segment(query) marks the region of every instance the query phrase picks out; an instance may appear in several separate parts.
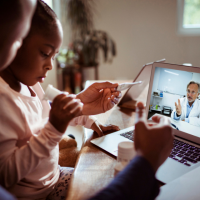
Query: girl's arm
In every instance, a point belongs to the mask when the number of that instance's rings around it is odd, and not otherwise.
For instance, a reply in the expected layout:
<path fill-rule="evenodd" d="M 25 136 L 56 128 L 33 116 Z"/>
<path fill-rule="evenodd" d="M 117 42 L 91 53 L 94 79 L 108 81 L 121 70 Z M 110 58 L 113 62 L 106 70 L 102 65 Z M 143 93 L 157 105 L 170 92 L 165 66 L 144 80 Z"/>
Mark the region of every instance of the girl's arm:
<path fill-rule="evenodd" d="M 62 137 L 62 133 L 58 132 L 49 122 L 42 130 L 37 132 L 39 133 L 33 135 L 34 128 L 40 130 L 40 127 L 32 127 L 32 129 L 29 128 L 30 124 L 25 120 L 25 115 L 21 110 L 20 105 L 15 102 L 19 102 L 18 99 L 14 100 L 3 95 L 1 95 L 0 98 L 0 160 L 0 184 L 4 186 L 5 188 L 9 188 L 21 180 L 34 171 L 37 167 L 45 158 L 49 157 L 51 152 L 56 146 Z M 48 165 L 47 168 L 48 171 Z"/>

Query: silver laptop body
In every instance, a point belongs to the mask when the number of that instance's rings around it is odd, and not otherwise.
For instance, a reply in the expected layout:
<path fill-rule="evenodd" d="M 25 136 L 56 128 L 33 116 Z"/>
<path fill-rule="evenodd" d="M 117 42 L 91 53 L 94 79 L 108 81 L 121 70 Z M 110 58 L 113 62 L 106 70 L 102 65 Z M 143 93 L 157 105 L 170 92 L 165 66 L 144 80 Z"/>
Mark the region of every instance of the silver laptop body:
<path fill-rule="evenodd" d="M 175 74 L 182 73 L 188 73 L 189 76 L 200 77 L 200 68 L 169 64 L 165 63 L 155 62 L 155 63 L 144 66 L 139 74 L 134 81 L 143 81 L 144 85 L 136 85 L 128 90 L 124 96 L 120 103 L 131 99 L 137 100 L 143 90 L 147 87 L 148 91 L 146 103 L 146 112 L 149 120 L 150 114 L 155 111 L 158 114 L 165 115 L 158 109 L 156 110 L 153 104 L 160 104 L 159 107 L 160 108 L 164 107 L 162 106 L 174 108 L 170 103 L 170 99 L 177 101 L 183 94 L 183 89 L 181 94 L 177 94 L 179 90 L 174 91 L 173 87 L 176 87 L 177 84 L 171 83 L 171 90 L 168 83 L 168 89 L 160 87 L 166 83 L 162 83 L 163 76 L 159 78 L 159 70 L 165 73 L 171 77 L 164 77 L 172 80 L 169 81 L 176 81 L 177 78 Z M 172 119 L 168 116 L 171 121 L 173 125 L 173 130 L 175 137 L 174 145 L 178 145 L 174 149 L 178 148 L 185 149 L 184 146 L 189 146 L 188 148 L 192 148 L 194 153 L 189 156 L 184 156 L 180 158 L 176 154 L 175 156 L 171 155 L 170 156 L 159 169 L 156 174 L 157 179 L 164 183 L 167 183 L 196 168 L 200 166 L 198 159 L 200 160 L 200 127 L 185 124 L 184 127 L 181 127 L 180 123 Z M 93 140 L 90 142 L 110 153 L 115 156 L 117 156 L 117 151 L 119 142 L 124 141 L 129 141 L 133 136 L 129 136 L 130 132 L 134 130 L 134 126 L 127 128 Z M 158 92 L 163 92 L 163 98 L 155 97 L 154 95 L 155 90 Z M 190 157 L 192 156 L 197 158 L 190 161 Z M 186 83 L 182 83 L 181 86 L 183 88 Z M 181 162 L 183 161 L 187 158 L 186 162 Z M 182 81 L 181 77 L 179 81 Z M 164 102 L 164 105 L 161 103 Z M 186 85 L 185 90 L 186 92 Z"/>

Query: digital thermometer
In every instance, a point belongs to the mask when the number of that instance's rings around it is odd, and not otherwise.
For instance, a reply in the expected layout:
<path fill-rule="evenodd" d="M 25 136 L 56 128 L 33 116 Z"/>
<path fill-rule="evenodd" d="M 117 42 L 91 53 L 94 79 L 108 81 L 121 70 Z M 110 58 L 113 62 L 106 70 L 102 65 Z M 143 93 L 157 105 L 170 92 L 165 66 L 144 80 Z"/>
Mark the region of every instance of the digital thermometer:
<path fill-rule="evenodd" d="M 118 85 L 117 90 L 117 91 L 121 91 L 129 88 L 133 86 L 134 85 L 142 83 L 142 81 L 137 81 L 139 82 L 127 83 L 123 83 Z"/>

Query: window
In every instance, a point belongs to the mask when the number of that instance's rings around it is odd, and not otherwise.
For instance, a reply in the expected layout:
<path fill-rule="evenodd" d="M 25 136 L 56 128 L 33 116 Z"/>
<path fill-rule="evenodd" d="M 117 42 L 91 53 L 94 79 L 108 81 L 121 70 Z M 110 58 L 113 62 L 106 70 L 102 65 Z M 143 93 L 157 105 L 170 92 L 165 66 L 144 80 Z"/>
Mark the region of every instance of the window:
<path fill-rule="evenodd" d="M 200 0 L 177 0 L 178 16 L 178 33 L 182 35 L 200 35 Z"/>

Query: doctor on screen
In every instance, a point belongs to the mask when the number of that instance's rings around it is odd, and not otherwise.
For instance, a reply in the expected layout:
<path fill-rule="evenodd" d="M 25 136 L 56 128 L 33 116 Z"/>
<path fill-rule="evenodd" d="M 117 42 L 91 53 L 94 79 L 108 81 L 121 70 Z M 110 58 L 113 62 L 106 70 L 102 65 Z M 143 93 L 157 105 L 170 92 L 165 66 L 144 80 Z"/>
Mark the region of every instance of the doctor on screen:
<path fill-rule="evenodd" d="M 179 120 L 181 120 L 191 124 L 191 125 L 200 126 L 200 100 L 197 99 L 200 93 L 200 84 L 196 82 L 192 81 L 190 81 L 187 86 L 186 93 L 187 91 L 187 97 L 182 98 L 178 99 L 178 103 L 175 102 L 175 108 L 172 113 L 170 117 L 178 121 Z"/>

